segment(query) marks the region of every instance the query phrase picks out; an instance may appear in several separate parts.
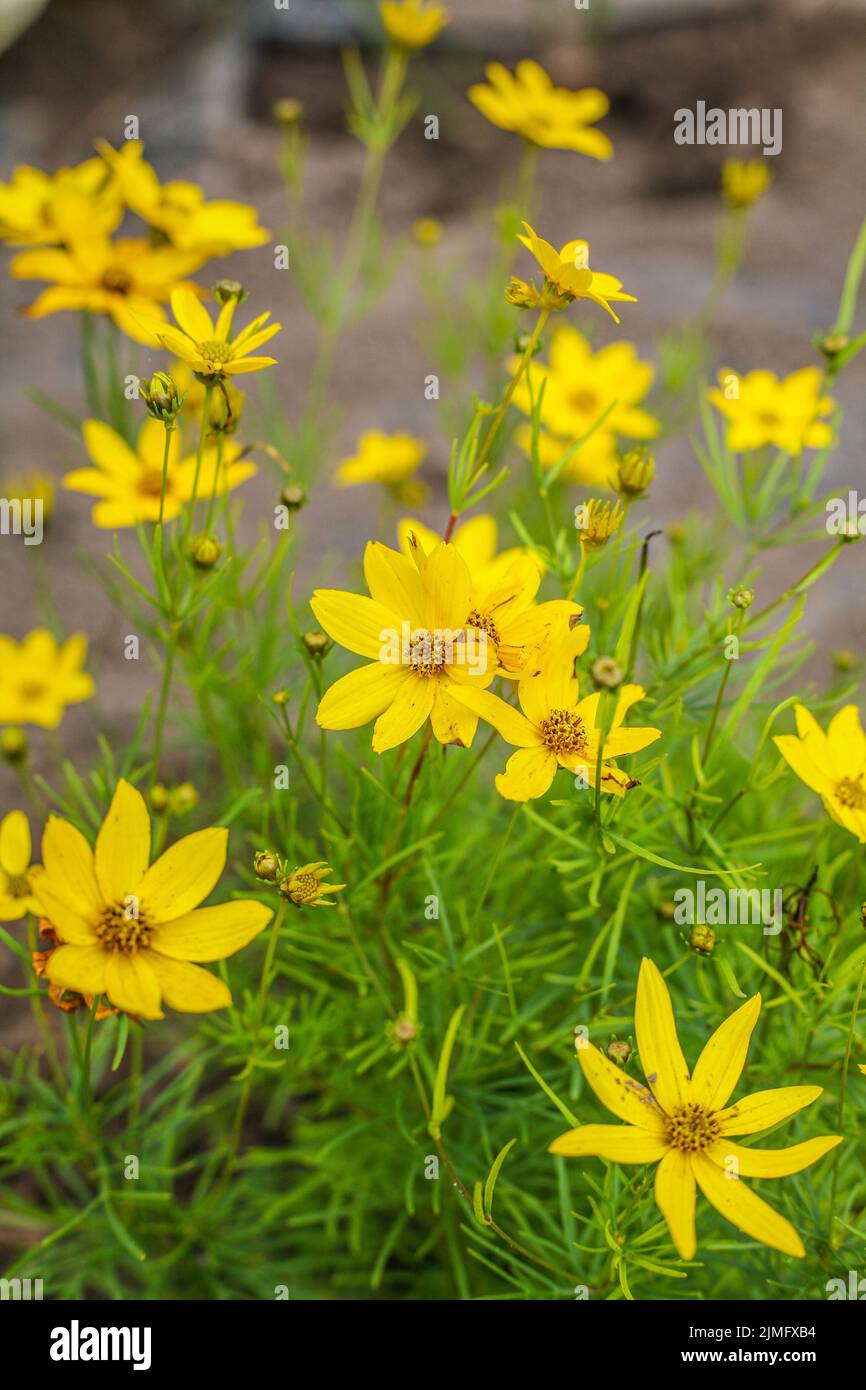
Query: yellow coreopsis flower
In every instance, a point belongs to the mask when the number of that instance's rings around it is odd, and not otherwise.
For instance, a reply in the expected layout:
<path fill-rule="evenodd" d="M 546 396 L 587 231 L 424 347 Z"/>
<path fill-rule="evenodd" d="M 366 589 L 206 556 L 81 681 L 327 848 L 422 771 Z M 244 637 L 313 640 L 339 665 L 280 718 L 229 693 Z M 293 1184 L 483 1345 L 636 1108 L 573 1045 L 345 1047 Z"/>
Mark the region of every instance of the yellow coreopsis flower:
<path fill-rule="evenodd" d="M 539 439 L 539 455 L 543 466 L 552 468 L 567 451 L 570 444 L 586 435 L 608 408 L 613 406 L 601 425 L 567 463 L 560 476 L 570 482 L 616 487 L 618 478 L 617 439 L 622 436 L 632 440 L 647 440 L 659 435 L 660 421 L 640 406 L 654 382 L 653 366 L 639 358 L 631 342 L 612 343 L 595 352 L 580 332 L 564 324 L 555 331 L 550 344 L 548 365 L 532 359 L 513 395 L 514 404 L 530 416 L 544 386 L 540 415 L 543 431 Z M 525 426 L 518 433 L 518 441 L 527 452 L 531 449 L 532 428 Z M 515 358 L 510 367 L 517 372 L 519 359 Z"/>
<path fill-rule="evenodd" d="M 113 179 L 113 185 L 127 206 L 180 250 L 197 255 L 200 264 L 211 257 L 224 256 L 234 251 L 260 246 L 268 240 L 270 232 L 259 225 L 256 209 L 251 206 L 229 200 L 206 201 L 202 188 L 192 182 L 174 181 L 162 185 L 153 167 L 145 161 L 141 141 L 128 141 L 117 151 L 102 139 L 97 146 Z"/>
<path fill-rule="evenodd" d="M 11 811 L 0 822 L 0 921 L 11 921 L 20 919 L 30 913 L 38 914 L 39 906 L 33 894 L 31 880 L 31 837 L 27 818 L 22 811 Z"/>
<path fill-rule="evenodd" d="M 450 11 L 441 5 L 422 0 L 380 0 L 379 11 L 382 22 L 388 36 L 394 45 L 409 51 L 417 50 L 432 43 L 451 18 Z"/>
<path fill-rule="evenodd" d="M 808 367 L 794 372 L 782 380 L 768 370 L 755 370 L 742 377 L 726 368 L 718 373 L 720 388 L 710 388 L 708 398 L 728 420 L 727 443 L 732 452 L 749 451 L 771 445 L 789 454 L 799 454 L 804 447 L 821 448 L 832 441 L 832 429 L 822 418 L 833 410 L 836 401 L 821 394 L 821 373 L 819 367 Z"/>
<path fill-rule="evenodd" d="M 143 796 L 125 780 L 119 781 L 93 851 L 82 833 L 68 821 L 50 816 L 42 840 L 43 867 L 33 875 L 34 893 L 61 942 L 46 963 L 45 975 L 53 984 L 89 996 L 104 995 L 118 1008 L 145 1019 L 162 1019 L 164 1004 L 178 1011 L 196 1013 L 231 1005 L 231 994 L 221 979 L 190 962 L 211 962 L 226 958 L 245 946 L 268 924 L 273 912 L 256 900 L 234 900 L 217 906 L 199 907 L 215 886 L 225 867 L 228 833 L 225 828 L 204 828 L 177 841 L 150 866 L 151 822 Z"/>
<path fill-rule="evenodd" d="M 407 485 L 413 488 L 416 473 L 427 452 L 426 444 L 405 432 L 400 432 L 390 435 L 377 430 L 363 432 L 357 443 L 355 454 L 344 459 L 340 464 L 334 476 L 334 483 L 341 488 L 362 484 L 376 483 L 389 487 L 405 500 Z"/>
<path fill-rule="evenodd" d="M 67 705 L 89 699 L 95 690 L 93 678 L 83 670 L 87 652 L 87 638 L 82 634 L 76 634 L 60 644 L 48 629 L 36 628 L 20 643 L 7 636 L 0 636 L 0 724 L 30 724 L 49 729 L 58 728 Z"/>
<path fill-rule="evenodd" d="M 27 166 L 16 167 L 8 184 L 0 182 L 0 236 L 14 246 L 56 245 L 89 237 L 94 234 L 107 235 L 117 229 L 123 214 L 122 202 L 117 192 L 111 185 L 101 160 L 93 158 L 73 168 L 63 168 L 52 174 Z"/>
<path fill-rule="evenodd" d="M 545 273 L 545 292 L 540 295 L 538 307 L 561 308 L 576 299 L 588 299 L 600 305 L 619 323 L 619 319 L 609 303 L 620 301 L 636 302 L 636 297 L 623 291 L 621 282 L 611 275 L 591 271 L 589 267 L 589 247 L 586 241 L 573 240 L 565 244 L 559 252 L 548 242 L 538 236 L 530 225 L 524 221 L 525 235 L 517 238 L 529 249 Z"/>
<path fill-rule="evenodd" d="M 608 113 L 610 106 L 608 97 L 598 89 L 589 88 L 576 91 L 554 86 L 550 77 L 534 60 L 519 61 L 514 75 L 500 63 L 492 63 L 485 70 L 488 85 L 476 84 L 469 89 L 469 99 L 491 123 L 505 130 L 517 133 L 535 145 L 548 148 L 573 150 L 600 160 L 610 160 L 614 147 L 607 135 L 590 127 Z"/>
<path fill-rule="evenodd" d="M 185 287 L 171 294 L 171 306 L 178 328 L 153 326 L 160 342 L 201 376 L 215 382 L 224 376 L 248 373 L 276 365 L 276 359 L 265 356 L 250 356 L 254 351 L 281 331 L 282 324 L 277 323 L 266 326 L 270 311 L 259 316 L 233 338 L 229 337 L 238 300 L 234 295 L 221 308 L 215 324 L 195 293 Z"/>
<path fill-rule="evenodd" d="M 781 735 L 773 738 L 777 748 L 794 771 L 809 787 L 820 795 L 826 810 L 832 819 L 856 836 L 861 843 L 866 841 L 866 740 L 857 707 L 852 704 L 844 707 L 831 719 L 826 734 L 808 710 L 800 704 L 795 707 L 797 735 Z"/>
<path fill-rule="evenodd" d="M 158 329 L 166 321 L 162 305 L 200 263 L 197 257 L 169 246 L 154 247 L 145 239 L 120 239 L 114 242 L 95 230 L 60 248 L 47 248 L 22 252 L 10 263 L 10 272 L 15 278 L 43 280 L 54 282 L 24 312 L 28 318 L 39 318 L 68 309 L 108 315 L 127 336 L 147 346 L 159 347 Z"/>
<path fill-rule="evenodd" d="M 724 199 L 733 209 L 742 210 L 749 208 L 765 193 L 772 183 L 773 177 L 767 164 L 761 160 L 742 161 L 731 159 L 724 162 L 722 170 L 722 186 Z"/>
<path fill-rule="evenodd" d="M 279 888 L 280 894 L 297 906 L 303 907 L 308 906 L 334 905 L 333 899 L 327 895 L 345 890 L 346 884 L 331 884 L 323 882 L 334 870 L 324 861 L 317 861 L 297 868 L 280 881 Z"/>
<path fill-rule="evenodd" d="M 493 516 L 479 515 L 457 527 L 451 541 L 467 563 L 472 582 L 470 605 L 464 625 L 482 635 L 495 656 L 497 675 L 519 677 L 552 632 L 564 634 L 579 621 L 583 610 L 579 604 L 566 600 L 552 600 L 536 605 L 535 598 L 545 567 L 533 552 L 524 548 L 512 548 L 496 554 L 497 526 Z M 398 525 L 398 537 L 402 550 L 409 556 L 413 543 L 418 543 L 428 555 L 440 542 L 440 537 L 420 522 L 404 518 Z"/>
<path fill-rule="evenodd" d="M 586 1081 L 605 1106 L 625 1125 L 588 1124 L 560 1136 L 550 1147 L 550 1152 L 575 1157 L 594 1156 L 628 1164 L 658 1163 L 654 1195 L 681 1258 L 691 1260 L 696 1252 L 695 1215 L 696 1185 L 723 1217 L 745 1234 L 785 1254 L 801 1257 L 806 1253 L 801 1238 L 791 1224 L 739 1180 L 743 1177 L 781 1177 L 802 1171 L 839 1144 L 842 1136 L 821 1136 L 785 1149 L 772 1150 L 741 1146 L 731 1138 L 764 1130 L 800 1111 L 823 1094 L 818 1086 L 790 1086 L 753 1093 L 729 1105 L 745 1063 L 749 1042 L 761 1009 L 761 995 L 755 995 L 725 1020 L 707 1042 L 691 1075 L 682 1052 L 668 989 L 655 963 L 644 957 L 640 969 L 635 1010 L 635 1030 L 640 1058 L 649 1089 L 625 1074 L 591 1044 L 578 1047 L 577 1058 Z"/>
<path fill-rule="evenodd" d="M 546 794 L 560 766 L 581 777 L 585 786 L 594 788 L 598 771 L 602 791 L 621 796 L 636 783 L 608 760 L 639 751 L 662 736 L 655 728 L 621 727 L 628 709 L 646 694 L 640 685 L 624 685 L 617 694 L 616 706 L 604 744 L 599 768 L 599 742 L 601 731 L 596 724 L 601 696 L 598 691 L 580 700 L 578 680 L 574 673 L 574 660 L 587 649 L 589 629 L 578 627 L 552 640 L 517 684 L 520 711 L 487 690 L 459 689 L 456 697 L 497 730 L 506 742 L 518 749 L 509 759 L 505 771 L 494 779 L 498 791 L 505 799 L 523 802 Z"/>
<path fill-rule="evenodd" d="M 29 469 L 22 473 L 6 475 L 0 482 L 0 495 L 8 500 L 17 500 L 22 503 L 40 504 L 43 525 L 47 526 L 53 515 L 55 500 L 55 488 L 52 478 L 47 474 L 37 469 Z"/>
<path fill-rule="evenodd" d="M 316 590 L 310 603 L 320 627 L 339 645 L 368 659 L 368 664 L 341 678 L 325 692 L 317 710 L 317 724 L 325 729 L 352 729 L 376 719 L 371 747 L 379 754 L 410 739 L 430 718 L 433 736 L 441 743 L 471 744 L 477 720 L 454 696 L 467 685 L 486 686 L 494 679 L 495 662 L 488 658 L 487 646 L 463 627 L 471 602 L 471 578 L 464 560 L 453 545 L 441 541 L 428 557 L 419 543 L 413 546 L 412 559 L 377 542 L 370 542 L 364 553 L 364 574 L 371 597 L 333 590 Z"/>

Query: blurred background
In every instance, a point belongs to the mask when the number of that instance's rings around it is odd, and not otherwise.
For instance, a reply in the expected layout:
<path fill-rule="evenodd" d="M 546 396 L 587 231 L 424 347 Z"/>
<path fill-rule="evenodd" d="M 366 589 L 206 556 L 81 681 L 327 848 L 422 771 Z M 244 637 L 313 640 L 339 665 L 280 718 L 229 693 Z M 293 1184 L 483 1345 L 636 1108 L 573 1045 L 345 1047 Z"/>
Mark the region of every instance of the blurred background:
<path fill-rule="evenodd" d="M 722 158 L 751 152 L 673 144 L 674 111 L 683 105 L 783 107 L 784 139 L 773 189 L 753 213 L 744 265 L 716 315 L 712 364 L 786 372 L 818 361 L 811 337 L 833 323 L 847 257 L 864 214 L 866 0 L 590 0 L 586 10 L 569 0 L 451 0 L 453 22 L 436 45 L 413 62 L 411 83 L 422 92 L 420 107 L 390 159 L 381 203 L 386 239 L 405 239 L 417 217 L 436 217 L 443 225 L 443 242 L 431 253 L 405 247 L 387 293 L 365 322 L 346 334 L 334 371 L 336 454 L 323 462 L 323 480 L 303 518 L 307 558 L 295 591 L 302 599 L 314 577 L 346 571 L 369 536 L 390 540 L 394 512 L 384 516 L 376 488 L 338 492 L 326 480 L 364 429 L 409 430 L 429 442 L 427 519 L 441 527 L 447 511 L 442 488 L 449 448 L 436 407 L 424 398 L 424 376 L 432 370 L 424 304 L 416 290 L 419 254 L 443 256 L 466 276 L 483 273 L 492 259 L 491 216 L 518 156 L 516 139 L 486 123 L 464 95 L 489 60 L 535 57 L 565 86 L 599 85 L 612 97 L 612 113 L 603 123 L 617 150 L 607 166 L 568 152 L 542 152 L 540 231 L 558 245 L 576 234 L 589 239 L 596 267 L 614 272 L 638 297 L 618 331 L 610 321 L 593 324 L 597 345 L 624 334 L 655 361 L 662 335 L 700 312 L 712 279 Z M 340 244 L 355 194 L 363 150 L 346 132 L 341 46 L 356 41 L 372 58 L 381 33 L 373 0 L 294 0 L 282 11 L 270 0 L 0 0 L 0 179 L 24 162 L 50 170 L 88 157 L 97 136 L 120 144 L 125 116 L 137 115 L 147 155 L 163 179 L 196 179 L 208 195 L 252 202 L 278 244 L 288 216 L 271 107 L 279 97 L 300 98 L 309 142 L 305 196 L 309 227 Z M 39 583 L 52 590 L 67 630 L 88 632 L 101 703 L 120 739 L 140 707 L 143 680 L 155 687 L 157 674 L 119 659 L 126 625 L 79 559 L 104 557 L 111 537 L 91 528 L 89 499 L 59 491 L 52 528 L 37 560 L 13 537 L 0 544 L 0 630 L 19 638 L 36 622 Z M 40 288 L 12 280 L 0 272 L 4 368 L 0 375 L 1 473 L 35 466 L 58 476 L 82 461 L 70 436 L 31 402 L 26 389 L 36 383 L 78 414 L 83 408 L 76 317 L 67 313 L 28 323 L 17 312 Z M 271 245 L 232 256 L 224 269 L 249 287 L 257 312 L 268 306 L 283 323 L 270 383 L 290 430 L 307 385 L 315 331 L 289 274 L 274 272 Z M 866 546 L 856 546 L 809 599 L 808 626 L 817 646 L 807 672 L 821 682 L 838 647 L 863 651 L 866 624 Z M 648 516 L 662 524 L 716 505 L 684 432 L 660 449 Z M 827 482 L 843 490 L 865 486 L 866 358 L 864 353 L 844 375 L 836 394 L 846 408 L 844 436 Z M 760 592 L 767 602 L 821 553 L 819 548 L 769 556 Z M 265 470 L 243 490 L 248 534 L 271 515 L 277 484 Z M 67 749 L 92 748 L 92 710 L 72 708 L 62 729 Z M 423 114 L 439 115 L 440 140 L 423 139 Z M 0 768 L 3 810 L 14 796 L 14 778 Z M 165 365 L 143 352 L 142 370 Z"/>

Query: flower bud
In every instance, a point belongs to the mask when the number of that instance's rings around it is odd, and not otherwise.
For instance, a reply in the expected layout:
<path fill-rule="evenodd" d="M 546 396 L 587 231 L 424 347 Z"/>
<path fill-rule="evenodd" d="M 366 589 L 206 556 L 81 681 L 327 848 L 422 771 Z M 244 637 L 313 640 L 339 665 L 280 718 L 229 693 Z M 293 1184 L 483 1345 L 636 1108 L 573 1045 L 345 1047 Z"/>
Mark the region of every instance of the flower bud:
<path fill-rule="evenodd" d="M 831 363 L 850 346 L 850 338 L 845 334 L 829 332 L 822 335 L 817 335 L 813 340 L 815 348 Z"/>
<path fill-rule="evenodd" d="M 643 493 L 653 480 L 655 473 L 654 453 L 646 448 L 638 448 L 625 454 L 618 464 L 618 490 L 628 495 L 637 496 Z"/>
<path fill-rule="evenodd" d="M 413 1041 L 417 1036 L 419 1030 L 416 1022 L 404 1015 L 396 1019 L 393 1024 L 391 1031 L 395 1042 L 402 1044 L 406 1044 Z"/>
<path fill-rule="evenodd" d="M 303 487 L 298 484 L 288 484 L 280 493 L 280 502 L 290 511 L 299 511 L 308 503 L 307 495 Z"/>
<path fill-rule="evenodd" d="M 728 592 L 728 599 L 733 606 L 740 609 L 748 609 L 754 600 L 755 595 L 754 589 L 742 586 L 738 587 L 732 587 Z"/>
<path fill-rule="evenodd" d="M 139 392 L 151 417 L 172 425 L 183 404 L 184 396 L 180 395 L 174 382 L 168 374 L 160 371 L 153 374 L 152 378 L 138 378 Z"/>
<path fill-rule="evenodd" d="M 330 640 L 326 634 L 317 630 L 312 630 L 304 634 L 303 639 L 304 646 L 311 657 L 320 659 L 325 655 L 331 644 Z"/>
<path fill-rule="evenodd" d="M 625 673 L 614 657 L 599 657 L 592 666 L 591 673 L 593 681 L 598 688 L 611 690 L 615 690 L 623 683 Z"/>
<path fill-rule="evenodd" d="M 708 955 L 712 954 L 716 943 L 716 934 L 712 927 L 704 924 L 695 924 L 690 928 L 687 939 L 689 946 L 699 954 Z"/>
<path fill-rule="evenodd" d="M 150 802 L 152 811 L 156 814 L 163 814 L 168 810 L 169 804 L 169 792 L 165 785 L 161 783 L 156 783 L 152 789 L 150 795 Z"/>
<path fill-rule="evenodd" d="M 417 244 L 426 248 L 437 245 L 441 240 L 443 231 L 441 223 L 437 219 L 430 217 L 418 218 L 413 224 L 412 229 L 413 239 Z"/>
<path fill-rule="evenodd" d="M 205 570 L 211 569 L 218 563 L 223 549 L 222 545 L 215 537 L 205 534 L 201 534 L 191 539 L 189 546 L 189 554 L 193 564 L 198 568 Z"/>
<path fill-rule="evenodd" d="M 281 708 L 286 705 L 290 697 L 288 690 L 281 688 L 275 692 L 272 698 L 274 703 Z"/>
<path fill-rule="evenodd" d="M 169 796 L 169 807 L 171 814 L 177 816 L 185 814 L 196 806 L 199 799 L 197 789 L 189 782 L 185 782 L 171 789 Z"/>
<path fill-rule="evenodd" d="M 0 753 L 5 761 L 11 765 L 20 765 L 26 762 L 28 755 L 29 747 L 26 734 L 20 729 L 16 727 L 6 727 L 0 734 Z"/>
<path fill-rule="evenodd" d="M 505 290 L 505 297 L 508 303 L 520 308 L 539 308 L 541 301 L 541 297 L 535 287 L 512 276 Z"/>
<path fill-rule="evenodd" d="M 662 899 L 656 906 L 656 914 L 662 920 L 673 921 L 675 916 L 677 905 L 673 899 Z"/>
<path fill-rule="evenodd" d="M 849 649 L 845 648 L 835 650 L 832 656 L 833 667 L 840 672 L 847 672 L 855 668 L 857 664 L 857 658 L 855 653 Z"/>
<path fill-rule="evenodd" d="M 214 297 L 222 307 L 231 302 L 238 304 L 242 303 L 248 298 L 248 294 L 241 282 L 231 279 L 222 279 L 215 284 L 213 291 Z"/>
<path fill-rule="evenodd" d="M 274 103 L 272 107 L 272 115 L 277 124 L 287 130 L 299 124 L 303 113 L 303 108 L 301 102 L 294 98 L 282 98 Z"/>
<path fill-rule="evenodd" d="M 254 855 L 253 868 L 255 873 L 258 878 L 271 883 L 276 882 L 280 872 L 280 863 L 278 857 L 271 851 L 259 851 Z"/>
<path fill-rule="evenodd" d="M 610 1060 L 621 1066 L 625 1066 L 631 1055 L 632 1050 L 630 1044 L 624 1040 L 617 1040 L 615 1037 L 610 1040 L 607 1050 L 607 1055 Z"/>

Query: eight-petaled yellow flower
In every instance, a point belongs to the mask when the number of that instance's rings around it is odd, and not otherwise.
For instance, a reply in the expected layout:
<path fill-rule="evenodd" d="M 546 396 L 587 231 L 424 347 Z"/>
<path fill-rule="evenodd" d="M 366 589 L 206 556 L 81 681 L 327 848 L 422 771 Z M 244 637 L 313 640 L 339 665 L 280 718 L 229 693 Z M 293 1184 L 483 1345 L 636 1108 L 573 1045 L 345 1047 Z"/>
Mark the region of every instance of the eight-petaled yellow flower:
<path fill-rule="evenodd" d="M 625 1124 L 588 1124 L 563 1134 L 550 1145 L 550 1152 L 573 1157 L 598 1157 L 626 1164 L 657 1163 L 654 1197 L 682 1259 L 692 1260 L 697 1247 L 695 1227 L 696 1186 L 723 1217 L 746 1235 L 788 1255 L 801 1257 L 806 1253 L 801 1238 L 790 1223 L 739 1179 L 747 1177 L 782 1177 L 802 1171 L 839 1144 L 842 1136 L 820 1136 L 784 1149 L 766 1149 L 736 1144 L 732 1137 L 764 1131 L 814 1102 L 823 1092 L 819 1086 L 788 1086 L 757 1092 L 729 1104 L 744 1067 L 750 1038 L 760 1013 L 761 995 L 755 995 L 725 1020 L 707 1042 L 691 1074 L 681 1049 L 669 993 L 661 973 L 650 959 L 642 959 L 635 1008 L 635 1029 L 641 1066 L 648 1083 L 648 1089 L 615 1066 L 592 1044 L 577 1047 L 577 1057 L 586 1081 L 605 1106 Z"/>
<path fill-rule="evenodd" d="M 60 645 L 48 629 L 36 628 L 20 644 L 7 635 L 0 636 L 0 724 L 30 724 L 49 729 L 58 728 L 67 705 L 90 699 L 94 692 L 94 680 L 83 668 L 87 652 L 87 638 L 81 634 L 73 635 Z"/>
<path fill-rule="evenodd" d="M 199 1013 L 231 1005 L 231 993 L 220 978 L 192 963 L 223 960 L 249 943 L 270 921 L 272 910 L 256 900 L 234 900 L 216 906 L 200 907 L 216 885 L 225 866 L 229 831 L 219 827 L 200 830 L 178 840 L 151 865 L 151 823 L 144 797 L 130 784 L 120 779 L 92 850 L 85 836 L 67 820 L 50 816 L 42 840 L 42 868 L 33 872 L 34 894 L 62 944 L 51 954 L 44 972 L 51 983 L 88 996 L 105 995 L 115 1007 L 147 1020 L 163 1018 L 163 1004 L 181 1012 Z"/>
<path fill-rule="evenodd" d="M 381 0 L 379 7 L 380 16 L 385 30 L 393 44 L 408 51 L 414 51 L 432 43 L 451 18 L 450 11 L 443 6 L 423 0 Z"/>
<path fill-rule="evenodd" d="M 808 367 L 795 371 L 782 380 L 769 370 L 755 370 L 742 377 L 726 368 L 718 373 L 719 387 L 708 390 L 709 399 L 728 420 L 727 444 L 735 452 L 755 450 L 769 445 L 796 456 L 804 447 L 821 448 L 832 441 L 832 428 L 823 418 L 834 410 L 835 400 L 821 395 L 821 373 L 819 367 Z"/>
<path fill-rule="evenodd" d="M 233 296 L 222 305 L 215 323 L 196 295 L 190 289 L 182 288 L 171 294 L 171 307 L 178 327 L 153 325 L 159 342 L 192 368 L 193 372 L 211 381 L 219 381 L 223 376 L 249 373 L 275 365 L 277 360 L 267 356 L 249 355 L 282 330 L 280 323 L 267 325 L 270 311 L 259 316 L 232 339 L 230 335 L 238 298 Z"/>
<path fill-rule="evenodd" d="M 524 222 L 525 236 L 519 234 L 518 239 L 530 250 L 545 274 L 545 288 L 540 294 L 532 289 L 539 299 L 533 307 L 563 308 L 575 299 L 588 299 L 600 305 L 619 324 L 619 318 L 609 304 L 621 301 L 636 302 L 636 297 L 623 291 L 621 282 L 611 275 L 592 271 L 589 266 L 589 247 L 586 241 L 573 240 L 565 244 L 559 252 L 548 242 L 538 236 L 531 226 Z"/>
<path fill-rule="evenodd" d="M 574 660 L 586 650 L 590 630 L 580 626 L 551 641 L 517 684 L 520 711 L 489 691 L 464 688 L 456 692 L 458 698 L 499 732 L 503 739 L 518 750 L 509 758 L 505 771 L 494 779 L 498 791 L 505 799 L 523 802 L 546 794 L 560 766 L 581 778 L 584 787 L 594 787 L 599 777 L 601 790 L 621 796 L 636 783 L 609 760 L 639 751 L 661 736 L 659 729 L 621 726 L 627 712 L 645 693 L 641 686 L 629 684 L 620 688 L 599 764 L 599 744 L 602 731 L 597 725 L 601 695 L 597 692 L 579 700 L 579 685 L 574 670 Z"/>
<path fill-rule="evenodd" d="M 614 148 L 608 136 L 591 127 L 608 113 L 610 101 L 602 91 L 592 88 L 575 91 L 555 86 L 546 71 L 535 61 L 527 59 L 518 63 L 514 75 L 500 63 L 492 63 L 486 69 L 487 84 L 476 84 L 469 89 L 469 99 L 489 121 L 500 128 L 517 133 L 532 143 L 542 147 L 577 151 L 600 160 L 610 160 Z"/>
<path fill-rule="evenodd" d="M 806 708 L 801 705 L 795 707 L 797 735 L 781 735 L 773 738 L 777 748 L 794 771 L 809 787 L 820 795 L 826 810 L 832 819 L 856 836 L 861 843 L 866 843 L 866 740 L 857 707 L 852 704 L 844 707 L 831 719 L 826 734 Z"/>
<path fill-rule="evenodd" d="M 33 894 L 31 879 L 31 839 L 28 821 L 23 812 L 15 810 L 7 814 L 0 822 L 0 921 L 11 921 L 20 919 L 30 913 L 37 914 L 40 908 Z"/>
<path fill-rule="evenodd" d="M 148 417 L 141 425 L 134 449 L 108 424 L 95 420 L 86 420 L 82 427 L 84 442 L 93 466 L 74 469 L 62 478 L 64 488 L 100 498 L 91 511 L 93 524 L 99 528 L 110 529 L 136 525 L 141 522 L 170 521 L 178 516 L 184 503 L 192 499 L 196 468 L 196 454 L 183 457 L 179 431 L 171 432 L 163 502 L 163 467 L 165 432 L 162 422 Z M 219 477 L 215 478 L 218 462 L 216 445 L 208 445 L 202 452 L 197 489 L 199 500 L 211 496 L 216 482 L 216 494 L 221 496 L 256 474 L 256 465 L 240 458 L 241 448 L 232 440 L 224 443 Z"/>

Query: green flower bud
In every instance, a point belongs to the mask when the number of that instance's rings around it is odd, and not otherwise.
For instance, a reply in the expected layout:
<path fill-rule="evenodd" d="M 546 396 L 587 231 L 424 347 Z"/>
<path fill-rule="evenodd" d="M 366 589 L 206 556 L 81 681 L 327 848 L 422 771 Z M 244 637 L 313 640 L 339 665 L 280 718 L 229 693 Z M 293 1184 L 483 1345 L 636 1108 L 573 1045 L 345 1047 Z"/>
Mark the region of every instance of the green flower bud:
<path fill-rule="evenodd" d="M 180 395 L 172 378 L 164 372 L 157 372 L 149 379 L 139 378 L 138 382 L 139 392 L 151 417 L 168 424 L 173 424 L 182 407 L 185 395 Z"/>
<path fill-rule="evenodd" d="M 202 534 L 191 539 L 189 546 L 189 554 L 194 565 L 198 568 L 206 570 L 213 568 L 219 561 L 223 549 L 222 544 L 214 537 L 206 534 Z"/>

